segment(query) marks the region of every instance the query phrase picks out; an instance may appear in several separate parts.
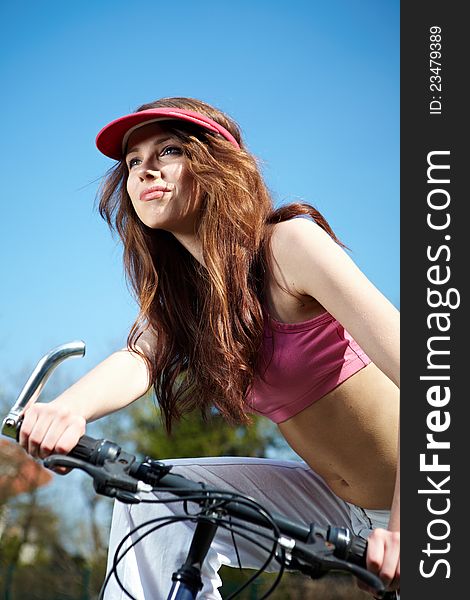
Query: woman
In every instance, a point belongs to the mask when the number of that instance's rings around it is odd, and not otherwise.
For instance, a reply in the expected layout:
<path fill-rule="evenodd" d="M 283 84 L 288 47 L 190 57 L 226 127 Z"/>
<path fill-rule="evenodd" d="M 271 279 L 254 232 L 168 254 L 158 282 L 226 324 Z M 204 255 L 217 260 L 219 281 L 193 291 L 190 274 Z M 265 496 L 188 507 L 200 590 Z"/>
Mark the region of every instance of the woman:
<path fill-rule="evenodd" d="M 323 217 L 309 205 L 292 205 L 275 210 L 254 159 L 244 147 L 237 125 L 222 112 L 201 101 L 187 98 L 166 98 L 146 105 L 104 127 L 97 136 L 97 148 L 118 163 L 109 173 L 100 192 L 100 212 L 123 239 L 125 269 L 138 299 L 141 312 L 129 335 L 127 348 L 116 352 L 50 404 L 35 404 L 26 411 L 19 441 L 34 457 L 69 451 L 84 432 L 86 423 L 126 406 L 154 385 L 167 431 L 183 413 L 198 407 L 205 415 L 214 406 L 232 423 L 247 423 L 251 412 L 263 414 L 278 424 L 279 431 L 305 463 L 240 459 L 212 459 L 173 461 L 180 473 L 255 496 L 263 505 L 305 520 L 344 524 L 369 537 L 367 564 L 393 590 L 399 587 L 399 499 L 398 457 L 399 313 L 353 264 Z M 183 524 L 166 528 L 127 556 L 125 585 L 135 595 L 165 598 L 171 576 L 187 549 L 189 527 Z M 236 563 L 231 545 L 221 534 L 211 550 L 203 572 L 203 598 L 219 598 L 217 570 L 221 563 Z M 149 515 L 147 509 L 116 504 L 110 546 L 111 550 L 132 524 Z M 242 564 L 255 567 L 261 559 L 241 542 Z M 179 510 L 172 505 L 156 509 L 163 515 Z M 120 597 L 116 586 L 108 598 Z"/>

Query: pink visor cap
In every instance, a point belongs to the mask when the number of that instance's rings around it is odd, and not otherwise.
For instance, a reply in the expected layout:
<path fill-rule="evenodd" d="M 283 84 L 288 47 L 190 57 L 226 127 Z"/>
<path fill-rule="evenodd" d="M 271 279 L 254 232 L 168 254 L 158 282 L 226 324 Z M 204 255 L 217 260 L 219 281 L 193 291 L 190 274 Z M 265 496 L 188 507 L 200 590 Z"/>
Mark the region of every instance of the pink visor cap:
<path fill-rule="evenodd" d="M 96 146 L 103 154 L 113 159 L 118 160 L 122 159 L 126 148 L 127 142 L 131 133 L 139 127 L 151 123 L 166 120 L 183 120 L 197 125 L 214 133 L 218 133 L 222 136 L 238 149 L 240 149 L 239 144 L 231 133 L 217 122 L 199 113 L 183 109 L 173 108 L 155 108 L 141 111 L 124 116 L 113 121 L 104 127 L 98 134 L 96 138 Z"/>

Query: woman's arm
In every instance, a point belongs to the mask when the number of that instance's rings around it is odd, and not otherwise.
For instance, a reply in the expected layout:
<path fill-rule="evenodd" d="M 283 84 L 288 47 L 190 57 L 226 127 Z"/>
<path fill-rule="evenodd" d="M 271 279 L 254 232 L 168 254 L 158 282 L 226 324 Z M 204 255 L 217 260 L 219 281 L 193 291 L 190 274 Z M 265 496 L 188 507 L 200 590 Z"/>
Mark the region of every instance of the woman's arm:
<path fill-rule="evenodd" d="M 33 456 L 44 457 L 54 452 L 67 453 L 77 444 L 78 440 L 85 432 L 86 423 L 118 410 L 145 394 L 149 387 L 148 371 L 144 360 L 134 352 L 124 349 L 112 354 L 54 400 L 48 403 L 36 403 L 25 409 L 19 442 Z"/>

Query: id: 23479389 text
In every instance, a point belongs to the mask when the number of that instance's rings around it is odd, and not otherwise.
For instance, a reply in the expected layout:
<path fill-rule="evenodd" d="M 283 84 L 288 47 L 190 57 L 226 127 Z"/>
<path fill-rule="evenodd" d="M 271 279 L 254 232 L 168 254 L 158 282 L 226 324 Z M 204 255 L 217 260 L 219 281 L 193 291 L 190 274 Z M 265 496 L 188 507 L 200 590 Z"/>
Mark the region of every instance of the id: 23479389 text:
<path fill-rule="evenodd" d="M 442 110 L 442 77 L 440 73 L 442 69 L 441 59 L 442 55 L 441 51 L 442 47 L 442 43 L 441 27 L 437 26 L 431 26 L 429 30 L 429 63 L 430 75 L 429 79 L 430 83 L 429 88 L 432 94 L 429 106 L 429 113 L 432 115 L 440 115 Z"/>

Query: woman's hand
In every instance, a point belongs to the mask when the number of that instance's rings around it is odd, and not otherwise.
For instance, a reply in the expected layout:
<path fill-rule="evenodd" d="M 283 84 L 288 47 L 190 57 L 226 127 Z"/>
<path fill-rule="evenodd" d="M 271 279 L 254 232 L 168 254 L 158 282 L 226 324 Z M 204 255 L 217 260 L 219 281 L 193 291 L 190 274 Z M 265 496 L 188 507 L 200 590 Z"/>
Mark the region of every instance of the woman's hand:
<path fill-rule="evenodd" d="M 35 403 L 24 411 L 19 440 L 20 445 L 33 457 L 42 459 L 54 453 L 66 454 L 72 450 L 78 442 L 79 438 L 85 433 L 86 421 L 84 417 L 74 412 L 59 402 L 53 401 L 48 403 Z M 59 466 L 55 471 L 64 475 L 70 470 Z"/>
<path fill-rule="evenodd" d="M 367 561 L 367 569 L 378 576 L 384 584 L 387 590 L 399 590 L 400 586 L 400 532 L 378 528 L 373 530 L 368 538 Z M 358 582 L 359 587 L 364 590 L 373 594 L 373 590 L 361 582 Z"/>

